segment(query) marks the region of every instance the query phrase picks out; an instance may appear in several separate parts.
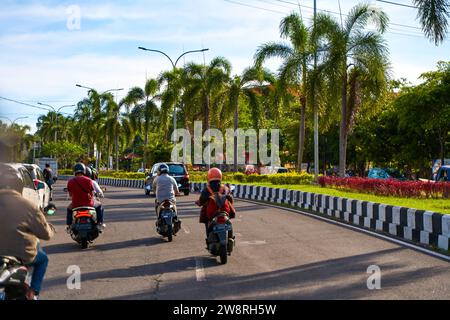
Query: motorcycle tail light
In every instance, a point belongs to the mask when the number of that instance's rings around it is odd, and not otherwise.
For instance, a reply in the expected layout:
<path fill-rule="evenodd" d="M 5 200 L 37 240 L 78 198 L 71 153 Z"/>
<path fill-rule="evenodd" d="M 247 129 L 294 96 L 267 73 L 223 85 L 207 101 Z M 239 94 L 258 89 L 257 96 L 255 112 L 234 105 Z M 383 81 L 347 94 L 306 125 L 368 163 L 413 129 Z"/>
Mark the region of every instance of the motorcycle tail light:
<path fill-rule="evenodd" d="M 223 216 L 218 216 L 216 219 L 217 224 L 225 224 L 226 222 L 226 218 Z"/>

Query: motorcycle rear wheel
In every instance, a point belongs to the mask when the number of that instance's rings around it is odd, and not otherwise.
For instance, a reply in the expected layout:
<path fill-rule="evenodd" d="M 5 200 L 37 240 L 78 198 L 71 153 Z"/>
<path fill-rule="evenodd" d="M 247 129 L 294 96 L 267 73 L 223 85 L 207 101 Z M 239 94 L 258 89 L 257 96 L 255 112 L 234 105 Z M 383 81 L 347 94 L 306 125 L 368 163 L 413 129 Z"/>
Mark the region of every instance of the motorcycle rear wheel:
<path fill-rule="evenodd" d="M 171 242 L 172 242 L 173 238 L 173 228 L 171 224 L 169 227 L 168 225 L 168 232 L 167 230 L 168 236 L 168 241 Z"/>
<path fill-rule="evenodd" d="M 82 239 L 84 240 L 81 240 L 81 248 L 83 249 L 87 249 L 88 247 L 88 241 L 86 239 Z"/>
<path fill-rule="evenodd" d="M 221 264 L 226 264 L 227 262 L 228 254 L 227 249 L 227 245 L 225 244 L 226 245 L 221 245 L 219 251 L 220 260 Z"/>

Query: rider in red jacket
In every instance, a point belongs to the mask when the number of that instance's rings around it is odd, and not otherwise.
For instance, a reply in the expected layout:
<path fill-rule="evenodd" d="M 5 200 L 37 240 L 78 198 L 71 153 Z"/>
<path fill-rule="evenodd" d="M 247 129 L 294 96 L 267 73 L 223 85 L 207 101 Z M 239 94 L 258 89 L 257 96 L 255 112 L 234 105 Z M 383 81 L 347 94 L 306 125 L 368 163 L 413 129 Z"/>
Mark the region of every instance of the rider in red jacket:
<path fill-rule="evenodd" d="M 202 207 L 199 222 L 205 224 L 206 232 L 208 236 L 208 224 L 218 212 L 226 212 L 230 219 L 235 218 L 235 210 L 233 206 L 233 198 L 229 189 L 225 185 L 221 184 L 222 176 L 221 170 L 217 168 L 211 168 L 207 173 L 208 184 L 206 189 L 202 190 L 199 200 L 197 200 L 196 204 Z"/>

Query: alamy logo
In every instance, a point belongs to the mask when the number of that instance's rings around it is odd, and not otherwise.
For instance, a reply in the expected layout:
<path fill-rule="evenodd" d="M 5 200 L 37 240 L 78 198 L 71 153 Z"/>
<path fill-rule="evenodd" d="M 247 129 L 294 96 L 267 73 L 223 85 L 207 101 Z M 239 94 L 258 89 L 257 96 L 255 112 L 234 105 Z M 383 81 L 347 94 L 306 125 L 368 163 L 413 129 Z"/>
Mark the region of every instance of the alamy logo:
<path fill-rule="evenodd" d="M 66 273 L 70 274 L 66 282 L 68 290 L 75 290 L 73 289 L 80 290 L 81 288 L 81 271 L 79 266 L 75 265 L 70 265 L 67 269 Z"/>
<path fill-rule="evenodd" d="M 367 273 L 372 275 L 367 279 L 367 287 L 369 290 L 373 290 L 377 289 L 377 290 L 381 289 L 381 270 L 379 266 L 375 265 L 370 265 L 367 269 Z"/>
<path fill-rule="evenodd" d="M 81 8 L 77 5 L 70 5 L 66 10 L 66 12 L 68 16 L 66 24 L 68 30 L 80 30 L 81 28 Z"/>
<path fill-rule="evenodd" d="M 194 127 L 194 136 L 192 137 L 189 131 L 185 129 L 178 129 L 173 132 L 171 140 L 175 142 L 171 157 L 171 161 L 178 162 L 183 162 L 187 164 L 200 164 L 204 163 L 209 165 L 218 164 L 226 164 L 230 165 L 234 163 L 236 156 L 236 163 L 240 165 L 247 164 L 256 164 L 276 166 L 280 166 L 279 149 L 279 129 L 260 129 L 259 132 L 253 129 L 225 129 L 225 138 L 221 130 L 215 129 L 208 129 L 203 134 L 202 122 L 195 120 Z M 237 149 L 235 153 L 234 143 L 236 141 Z M 194 146 L 192 151 L 192 142 Z"/>

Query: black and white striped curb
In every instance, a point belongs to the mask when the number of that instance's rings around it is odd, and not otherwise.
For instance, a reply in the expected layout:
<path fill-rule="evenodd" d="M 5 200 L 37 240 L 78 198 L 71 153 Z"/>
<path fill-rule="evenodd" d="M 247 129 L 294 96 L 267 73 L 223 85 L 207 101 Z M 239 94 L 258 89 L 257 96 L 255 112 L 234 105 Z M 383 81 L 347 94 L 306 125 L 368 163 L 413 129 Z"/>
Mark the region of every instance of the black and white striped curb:
<path fill-rule="evenodd" d="M 295 190 L 237 184 L 233 193 L 235 197 L 244 199 L 265 201 L 277 204 L 285 204 L 323 214 L 354 225 L 378 231 L 384 232 L 397 237 L 446 250 L 450 249 L 450 215 L 421 210 L 350 199 L 306 192 Z M 98 178 L 99 185 L 135 188 L 144 189 L 144 180 L 140 180 L 105 178 Z M 191 182 L 191 191 L 200 191 L 205 188 L 206 183 Z M 61 181 L 70 177 L 60 176 Z"/>
<path fill-rule="evenodd" d="M 108 178 L 100 178 L 97 180 L 100 185 L 106 185 L 119 187 L 138 188 L 143 189 L 144 187 L 144 180 L 140 179 L 139 180 L 135 179 L 128 179 Z M 61 180 L 68 180 L 74 176 L 67 176 L 62 176 L 57 177 Z"/>
<path fill-rule="evenodd" d="M 408 240 L 448 250 L 450 245 L 450 216 L 433 212 L 363 201 L 293 190 L 249 185 L 236 185 L 234 192 L 234 197 L 245 199 L 265 201 L 277 204 L 285 204 L 321 213 L 358 226 L 387 233 Z M 207 183 L 191 183 L 191 190 L 196 191 L 204 189 Z"/>

